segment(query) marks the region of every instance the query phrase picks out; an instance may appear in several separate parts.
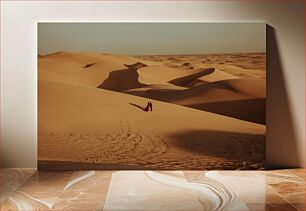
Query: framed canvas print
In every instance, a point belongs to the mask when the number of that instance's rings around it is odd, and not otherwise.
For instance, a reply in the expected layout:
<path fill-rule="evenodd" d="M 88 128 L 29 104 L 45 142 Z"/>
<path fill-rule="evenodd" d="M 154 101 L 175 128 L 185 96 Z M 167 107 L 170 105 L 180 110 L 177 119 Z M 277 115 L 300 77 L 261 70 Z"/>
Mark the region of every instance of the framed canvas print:
<path fill-rule="evenodd" d="M 262 23 L 88 23 L 55 23 L 43 22 L 38 24 L 38 169 L 43 170 L 128 169 L 193 170 L 230 169 L 265 169 L 266 120 L 266 25 Z"/>

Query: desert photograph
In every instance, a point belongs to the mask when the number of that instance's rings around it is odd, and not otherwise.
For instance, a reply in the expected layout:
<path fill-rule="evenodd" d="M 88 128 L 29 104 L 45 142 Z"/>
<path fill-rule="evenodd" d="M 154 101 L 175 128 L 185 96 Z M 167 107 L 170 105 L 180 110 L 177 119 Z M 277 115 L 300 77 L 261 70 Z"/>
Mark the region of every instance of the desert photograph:
<path fill-rule="evenodd" d="M 244 170 L 259 170 L 265 168 L 266 140 L 266 28 L 264 23 L 84 23 L 38 23 L 38 55 L 37 60 L 38 82 L 38 149 L 37 153 L 39 170 L 86 170 L 90 169 L 109 170 Z"/>

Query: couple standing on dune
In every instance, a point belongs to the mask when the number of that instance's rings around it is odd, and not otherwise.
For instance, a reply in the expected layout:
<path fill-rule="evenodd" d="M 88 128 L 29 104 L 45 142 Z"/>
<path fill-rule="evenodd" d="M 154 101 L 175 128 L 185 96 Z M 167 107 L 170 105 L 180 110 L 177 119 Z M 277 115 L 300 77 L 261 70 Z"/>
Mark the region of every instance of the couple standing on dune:
<path fill-rule="evenodd" d="M 152 111 L 152 103 L 149 101 L 145 109 L 143 110 L 147 112 L 150 111 L 148 110 Z"/>

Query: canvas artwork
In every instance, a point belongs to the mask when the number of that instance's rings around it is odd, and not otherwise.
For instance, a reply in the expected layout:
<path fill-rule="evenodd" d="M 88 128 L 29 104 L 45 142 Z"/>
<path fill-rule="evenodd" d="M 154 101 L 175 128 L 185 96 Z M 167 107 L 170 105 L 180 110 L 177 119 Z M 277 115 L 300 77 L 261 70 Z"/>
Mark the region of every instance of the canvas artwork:
<path fill-rule="evenodd" d="M 43 170 L 121 169 L 199 170 L 226 169 L 265 169 L 266 124 L 266 25 L 262 23 L 83 23 L 38 23 L 38 169 Z"/>

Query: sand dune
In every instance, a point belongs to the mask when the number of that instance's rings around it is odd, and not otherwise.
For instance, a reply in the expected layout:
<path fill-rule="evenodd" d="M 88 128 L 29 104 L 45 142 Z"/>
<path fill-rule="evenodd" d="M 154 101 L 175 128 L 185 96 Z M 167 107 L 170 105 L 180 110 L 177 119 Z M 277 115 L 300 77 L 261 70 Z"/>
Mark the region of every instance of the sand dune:
<path fill-rule="evenodd" d="M 255 53 L 241 54 L 215 54 L 193 55 L 165 55 L 143 56 L 139 56 L 136 58 L 147 59 L 145 60 L 156 61 L 161 62 L 167 66 L 176 68 L 185 69 L 183 65 L 184 63 L 188 63 L 194 67 L 199 68 L 203 67 L 203 65 L 208 65 L 212 66 L 221 65 L 229 65 L 246 69 L 250 69 L 265 70 L 266 66 L 266 57 L 265 53 Z"/>
<path fill-rule="evenodd" d="M 121 70 L 127 68 L 126 64 L 127 65 L 136 64 L 134 63 L 140 62 L 147 65 L 156 65 L 157 63 L 143 60 L 131 57 L 107 54 L 85 53 L 80 53 L 58 52 L 60 53 L 49 54 L 51 55 L 42 56 L 38 58 L 38 77 L 41 78 L 64 82 L 77 84 L 87 86 L 96 87 L 100 85 L 109 75 L 112 71 L 116 71 Z"/>
<path fill-rule="evenodd" d="M 230 99 L 234 100 L 236 99 L 259 98 L 265 98 L 265 81 L 260 79 L 231 79 L 229 80 L 223 80 L 215 82 L 208 83 L 182 91 L 176 92 L 176 96 L 174 96 L 174 100 L 186 100 L 192 98 L 201 98 L 203 102 L 208 102 L 225 101 Z"/>
<path fill-rule="evenodd" d="M 167 132 L 172 128 L 177 128 L 181 126 L 186 129 L 193 128 L 202 128 L 204 119 L 210 122 L 204 129 L 217 130 L 220 128 L 219 121 L 221 118 L 224 122 L 223 131 L 240 132 L 242 128 L 246 133 L 252 132 L 255 133 L 263 133 L 265 126 L 261 125 L 207 112 L 191 109 L 186 107 L 153 100 L 155 109 L 153 113 L 148 113 L 129 105 L 129 103 L 133 103 L 145 106 L 148 99 L 121 93 L 100 89 L 80 86 L 48 80 L 39 79 L 39 104 L 41 117 L 47 114 L 53 115 L 39 122 L 53 127 L 50 128 L 59 128 L 56 131 L 66 130 L 67 129 L 71 130 L 77 126 L 76 131 L 90 130 L 95 131 L 100 131 L 103 126 L 113 124 L 115 129 L 119 122 L 133 112 L 138 114 L 139 120 L 143 120 L 137 128 L 149 128 L 153 130 L 155 128 Z M 170 121 L 175 120 L 174 125 L 167 128 L 162 128 L 156 123 L 160 121 L 165 121 L 166 119 Z M 50 110 L 65 110 L 65 108 L 70 109 L 68 113 L 63 113 L 59 116 L 54 115 Z M 194 125 L 190 124 L 189 126 L 179 122 L 181 118 L 191 121 Z M 118 119 L 113 118 L 112 110 L 118 111 Z M 59 122 L 57 118 L 64 120 Z M 78 115 L 73 115 L 78 112 Z M 59 124 L 60 122 L 64 125 Z M 91 125 L 88 124 L 90 121 Z"/>
<path fill-rule="evenodd" d="M 154 107 L 154 112 L 148 113 L 134 105 L 145 106 L 146 99 L 116 92 L 41 79 L 39 79 L 39 131 L 38 156 L 40 161 L 63 161 L 93 163 L 104 165 L 126 165 L 126 168 L 134 168 L 141 165 L 145 168 L 159 168 L 163 169 L 180 168 L 205 169 L 222 168 L 228 164 L 235 168 L 255 168 L 262 167 L 263 154 L 258 151 L 264 150 L 264 141 L 265 127 L 261 125 L 184 107 L 152 100 Z M 207 146 L 212 142 L 219 142 L 218 137 L 222 137 L 225 146 L 233 148 L 245 145 L 249 150 L 239 150 L 237 155 L 232 153 L 218 154 L 217 148 Z M 193 144 L 183 137 L 193 131 L 198 131 L 192 136 L 197 142 Z M 219 126 L 222 121 L 222 128 Z M 201 147 L 201 152 L 197 151 Z"/>
<path fill-rule="evenodd" d="M 103 169 L 256 169 L 264 168 L 265 152 L 265 70 L 261 68 L 263 55 L 225 55 L 226 61 L 222 61 L 222 56 L 213 55 L 207 56 L 158 56 L 136 57 L 108 54 L 60 52 L 38 57 L 38 69 L 39 87 L 38 108 L 39 141 L 38 148 L 39 169 L 88 169 L 92 168 Z M 153 104 L 153 112 L 144 112 L 143 109 L 149 99 Z"/>
<path fill-rule="evenodd" d="M 215 113 L 232 117 L 243 120 L 254 122 L 261 124 L 266 124 L 266 109 L 265 111 L 266 103 L 266 99 L 264 98 L 254 98 L 250 99 L 243 99 L 239 100 L 225 101 L 206 103 L 199 103 L 187 104 L 188 107 L 194 108 Z"/>
<path fill-rule="evenodd" d="M 207 83 L 188 89 L 161 89 L 148 87 L 141 89 L 135 89 L 124 91 L 127 93 L 143 97 L 150 98 L 194 108 L 206 111 L 217 113 L 258 123 L 265 124 L 265 81 L 261 79 L 230 79 L 232 80 L 216 81 L 218 82 Z M 219 105 L 214 107 L 214 109 L 211 109 L 211 105 Z M 253 98 L 256 101 L 252 101 Z M 228 105 L 233 105 L 229 107 Z"/>
<path fill-rule="evenodd" d="M 146 84 L 158 84 L 167 83 L 172 80 L 174 80 L 180 77 L 190 76 L 188 75 L 198 73 L 204 71 L 201 69 L 190 70 L 186 70 L 182 71 L 174 68 L 172 68 L 162 65 L 153 65 L 151 66 L 145 67 L 138 70 L 139 75 L 139 79 L 138 80 Z"/>
<path fill-rule="evenodd" d="M 210 74 L 203 76 L 197 79 L 205 82 L 213 82 L 222 80 L 235 79 L 239 78 L 231 74 L 224 72 L 221 71 L 215 68 L 214 67 L 214 72 L 213 72 Z"/>
<path fill-rule="evenodd" d="M 260 79 L 265 78 L 265 71 L 258 69 L 247 69 L 232 65 L 224 64 L 217 64 L 213 65 L 219 70 L 232 75 L 242 78 L 256 78 Z M 212 65 L 210 64 L 204 64 L 201 66 L 206 67 L 208 67 Z"/>
<path fill-rule="evenodd" d="M 191 74 L 186 76 L 177 78 L 170 81 L 168 82 L 170 83 L 178 86 L 189 87 L 191 83 L 192 85 L 193 83 L 193 82 L 204 76 L 210 75 L 216 70 L 213 68 L 206 68 L 208 69 L 204 69 L 196 73 Z"/>
<path fill-rule="evenodd" d="M 132 63 L 141 62 L 149 65 L 160 64 L 159 62 L 150 61 L 137 58 L 123 55 L 109 54 L 100 54 L 89 52 L 82 52 L 80 53 L 70 52 L 60 51 L 62 52 L 58 52 L 51 54 L 50 54 L 43 56 L 38 57 L 51 60 L 55 60 L 56 62 L 75 63 L 81 64 L 100 63 L 104 63 L 110 65 L 122 64 L 122 62 L 130 64 Z"/>

